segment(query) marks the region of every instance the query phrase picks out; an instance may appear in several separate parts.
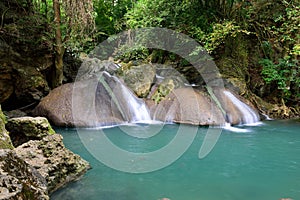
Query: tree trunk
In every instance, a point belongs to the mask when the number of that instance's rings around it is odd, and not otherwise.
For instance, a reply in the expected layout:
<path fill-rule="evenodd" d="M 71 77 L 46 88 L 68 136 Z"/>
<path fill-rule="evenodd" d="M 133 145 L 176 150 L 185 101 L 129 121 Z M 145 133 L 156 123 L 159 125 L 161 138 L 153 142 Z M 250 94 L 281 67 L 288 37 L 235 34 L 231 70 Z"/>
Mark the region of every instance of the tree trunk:
<path fill-rule="evenodd" d="M 55 46 L 54 48 L 55 52 L 55 56 L 54 69 L 52 75 L 52 88 L 58 87 L 58 86 L 62 84 L 63 78 L 63 57 L 65 50 L 63 43 L 61 31 L 60 25 L 61 27 L 61 21 L 60 4 L 59 0 L 53 0 L 54 19 L 55 29 Z"/>

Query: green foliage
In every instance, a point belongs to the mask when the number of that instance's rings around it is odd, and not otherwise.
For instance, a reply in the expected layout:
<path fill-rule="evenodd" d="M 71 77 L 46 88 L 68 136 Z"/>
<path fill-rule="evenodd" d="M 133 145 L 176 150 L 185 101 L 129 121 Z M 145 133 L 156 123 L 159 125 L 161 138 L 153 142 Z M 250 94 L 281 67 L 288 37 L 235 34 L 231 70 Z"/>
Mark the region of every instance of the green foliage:
<path fill-rule="evenodd" d="M 180 3 L 173 0 L 170 1 L 166 0 L 151 0 L 153 1 L 145 0 L 139 0 L 132 9 L 127 12 L 125 16 L 127 20 L 126 21 L 127 26 L 130 28 L 154 27 L 170 27 L 173 23 L 174 25 L 176 18 L 175 14 L 176 15 L 178 11 Z"/>
<path fill-rule="evenodd" d="M 275 23 L 276 21 L 276 25 L 271 27 L 270 29 L 275 36 L 278 36 L 278 38 L 282 45 L 284 49 L 284 53 L 287 55 L 292 56 L 300 56 L 300 25 L 299 27 L 300 21 L 300 3 L 295 3 L 284 1 L 283 2 L 284 9 L 274 20 Z"/>
<path fill-rule="evenodd" d="M 123 18 L 126 13 L 131 9 L 133 5 L 133 1 L 131 0 L 118 0 L 112 1 L 98 0 L 94 0 L 94 8 L 96 16 L 95 21 L 98 31 L 102 34 L 98 34 L 98 40 L 101 41 L 105 39 L 109 36 L 113 34 L 115 34 L 123 30 L 124 28 L 124 20 Z"/>
<path fill-rule="evenodd" d="M 223 16 L 233 9 L 234 1 L 225 1 L 222 3 L 218 1 L 212 1 L 204 3 L 201 1 L 185 1 L 181 2 L 174 0 L 141 0 L 136 3 L 134 7 L 126 13 L 126 23 L 128 28 L 132 29 L 144 27 L 165 27 L 176 30 L 183 33 L 186 33 L 201 43 L 211 53 L 222 45 L 223 45 L 227 37 L 236 37 L 240 33 L 244 33 L 249 34 L 250 32 L 242 29 L 235 21 L 230 19 L 226 20 L 216 20 L 216 16 Z"/>
<path fill-rule="evenodd" d="M 116 51 L 115 58 L 115 59 L 119 59 L 125 61 L 123 62 L 128 62 L 134 60 L 132 61 L 139 60 L 146 60 L 149 55 L 149 50 L 146 48 L 142 46 L 133 47 L 129 47 L 125 45 L 121 47 L 117 53 Z"/>
<path fill-rule="evenodd" d="M 263 59 L 259 62 L 263 67 L 262 73 L 263 77 L 267 84 L 275 83 L 277 85 L 278 89 L 283 91 L 285 98 L 289 98 L 292 94 L 292 93 L 296 96 L 300 97 L 300 90 L 299 92 L 300 84 L 300 68 L 299 64 L 296 60 L 292 60 L 288 57 L 285 58 L 281 59 L 280 58 L 278 63 L 277 64 L 272 61 L 273 60 L 267 59 Z"/>
<path fill-rule="evenodd" d="M 250 32 L 241 29 L 240 26 L 236 25 L 237 24 L 232 21 L 225 21 L 221 23 L 216 23 L 213 25 L 213 29 L 211 33 L 209 33 L 202 38 L 201 37 L 202 42 L 203 40 L 204 46 L 209 53 L 211 53 L 216 49 L 225 44 L 225 42 L 228 37 L 235 38 L 237 37 L 239 33 L 251 34 L 250 33 Z"/>

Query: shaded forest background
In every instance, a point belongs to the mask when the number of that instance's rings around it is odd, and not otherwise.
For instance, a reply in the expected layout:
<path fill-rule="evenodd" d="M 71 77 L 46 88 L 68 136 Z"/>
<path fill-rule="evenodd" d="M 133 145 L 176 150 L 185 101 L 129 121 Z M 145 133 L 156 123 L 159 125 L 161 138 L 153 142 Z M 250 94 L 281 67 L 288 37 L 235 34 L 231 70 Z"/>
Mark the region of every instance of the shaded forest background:
<path fill-rule="evenodd" d="M 62 0 L 3 0 L 0 4 L 0 69 L 1 75 L 0 88 L 1 96 L 0 101 L 6 109 L 15 109 L 39 100 L 48 93 L 50 89 L 73 80 L 71 73 L 76 71 L 80 65 L 80 57 L 88 53 L 100 43 L 112 35 L 127 30 L 145 27 L 165 27 L 189 35 L 203 46 L 214 59 L 221 72 L 223 77 L 238 85 L 241 94 L 250 100 L 254 94 L 259 98 L 251 99 L 262 105 L 257 99 L 262 99 L 266 102 L 278 105 L 284 108 L 290 108 L 280 113 L 287 117 L 300 112 L 300 69 L 299 65 L 300 51 L 300 1 L 270 0 L 186 0 L 182 1 L 172 0 Z M 138 48 L 118 57 L 118 62 L 131 63 L 135 61 L 159 63 L 175 63 L 179 71 L 189 65 L 184 59 L 167 52 Z M 19 88 L 18 84 L 23 86 L 25 82 L 34 86 L 26 88 Z M 36 90 L 32 96 L 25 94 L 27 90 Z M 24 68 L 30 69 L 31 73 L 24 72 Z M 11 88 L 6 85 L 12 84 Z"/>

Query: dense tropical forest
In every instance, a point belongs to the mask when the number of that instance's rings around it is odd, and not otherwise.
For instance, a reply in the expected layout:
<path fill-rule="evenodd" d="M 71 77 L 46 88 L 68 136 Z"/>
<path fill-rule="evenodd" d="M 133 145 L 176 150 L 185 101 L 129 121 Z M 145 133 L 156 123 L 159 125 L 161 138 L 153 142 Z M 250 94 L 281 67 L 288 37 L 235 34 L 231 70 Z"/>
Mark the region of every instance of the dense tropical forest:
<path fill-rule="evenodd" d="M 74 74 L 80 65 L 80 58 L 86 55 L 100 43 L 113 35 L 126 30 L 148 27 L 159 27 L 171 29 L 189 36 L 201 44 L 214 59 L 223 77 L 236 84 L 239 89 L 239 93 L 261 107 L 267 109 L 272 108 L 279 118 L 287 118 L 299 115 L 300 89 L 300 68 L 299 64 L 300 52 L 300 2 L 295 0 L 187 0 L 183 1 L 171 0 L 75 0 L 3 0 L 0 4 L 0 70 L 1 74 L 0 83 L 0 101 L 4 109 L 13 109 L 29 105 L 41 99 L 52 89 L 64 83 L 73 81 L 72 73 Z M 135 61 L 158 63 L 175 63 L 179 71 L 190 64 L 175 54 L 159 50 L 141 48 L 133 49 L 128 53 L 115 59 L 128 66 Z M 187 73 L 191 78 L 195 72 L 191 71 Z"/>

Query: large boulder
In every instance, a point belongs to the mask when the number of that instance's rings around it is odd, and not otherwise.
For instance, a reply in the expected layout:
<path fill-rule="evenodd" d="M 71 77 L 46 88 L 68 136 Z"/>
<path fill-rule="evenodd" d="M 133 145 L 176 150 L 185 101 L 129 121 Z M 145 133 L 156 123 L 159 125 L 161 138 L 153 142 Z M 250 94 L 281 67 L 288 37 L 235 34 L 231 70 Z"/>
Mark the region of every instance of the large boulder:
<path fill-rule="evenodd" d="M 65 148 L 62 140 L 62 136 L 58 134 L 53 134 L 45 137 L 40 140 L 32 140 L 16 148 L 15 150 L 18 156 L 32 166 L 46 179 L 48 188 L 48 192 L 51 193 L 64 185 L 69 182 L 76 180 L 87 171 L 90 167 L 89 163 L 84 160 L 79 156 L 73 153 Z"/>
<path fill-rule="evenodd" d="M 159 104 L 151 109 L 154 119 L 158 120 L 189 124 L 198 125 L 217 125 L 224 124 L 225 120 L 221 111 L 217 106 L 213 100 L 204 92 L 198 91 L 191 88 L 180 88 L 176 89 L 162 100 Z"/>
<path fill-rule="evenodd" d="M 129 120 L 127 106 L 129 106 L 129 102 L 125 98 L 128 93 L 124 94 L 124 87 L 120 81 L 106 73 L 105 72 L 101 78 L 95 78 L 87 80 L 78 81 L 74 83 L 65 84 L 51 91 L 49 95 L 44 98 L 37 107 L 33 110 L 32 114 L 35 116 L 45 116 L 56 126 L 65 126 L 74 127 L 72 126 L 84 127 L 115 124 L 124 122 Z"/>
<path fill-rule="evenodd" d="M 168 95 L 157 105 L 149 103 L 147 104 L 151 106 L 151 113 L 154 119 L 164 121 L 197 125 L 224 125 L 226 122 L 234 125 L 238 124 L 253 123 L 259 121 L 259 116 L 257 111 L 249 102 L 238 95 L 228 90 L 215 88 L 216 89 L 211 89 L 211 94 L 206 91 L 193 90 L 192 88 L 180 88 L 175 90 Z"/>
<path fill-rule="evenodd" d="M 71 109 L 73 84 L 72 83 L 68 83 L 61 86 L 53 90 L 45 97 L 42 100 L 38 105 L 31 113 L 35 116 L 43 116 L 50 120 L 54 125 L 59 126 L 71 126 L 73 123 L 73 119 Z"/>
<path fill-rule="evenodd" d="M 8 121 L 6 125 L 6 129 L 9 131 L 11 140 L 12 140 L 13 144 L 15 147 L 20 145 L 30 140 L 39 140 L 46 136 L 50 134 L 54 134 L 55 133 L 51 126 L 50 125 L 47 119 L 43 117 L 22 117 L 18 118 L 14 118 L 8 119 Z"/>
<path fill-rule="evenodd" d="M 13 146 L 7 131 L 5 127 L 5 119 L 6 121 L 4 114 L 3 115 L 1 108 L 1 104 L 0 106 L 0 149 L 13 149 Z"/>
<path fill-rule="evenodd" d="M 48 197 L 47 184 L 45 178 L 41 176 L 37 170 L 30 165 L 21 158 L 12 150 L 8 150 L 0 149 L 0 199 L 7 200 L 30 200 L 34 199 L 39 200 L 47 200 L 50 198 Z"/>
<path fill-rule="evenodd" d="M 127 86 L 133 90 L 139 97 L 147 97 L 147 96 L 154 81 L 155 75 L 156 74 L 154 66 L 150 64 L 142 64 L 144 65 L 135 66 L 131 66 L 129 70 L 124 71 L 123 78 Z"/>

